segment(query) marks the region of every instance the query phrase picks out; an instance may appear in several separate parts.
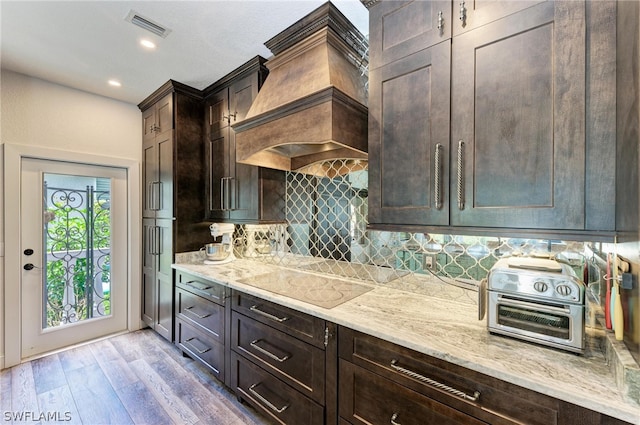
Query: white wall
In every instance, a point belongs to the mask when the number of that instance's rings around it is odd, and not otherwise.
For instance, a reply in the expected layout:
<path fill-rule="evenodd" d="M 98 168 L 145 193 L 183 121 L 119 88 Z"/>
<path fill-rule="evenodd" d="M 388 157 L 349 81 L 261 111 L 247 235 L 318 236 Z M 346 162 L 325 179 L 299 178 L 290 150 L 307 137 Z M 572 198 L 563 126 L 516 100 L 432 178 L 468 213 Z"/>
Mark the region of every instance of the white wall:
<path fill-rule="evenodd" d="M 27 145 L 129 159 L 140 163 L 142 154 L 141 141 L 141 116 L 137 106 L 55 84 L 6 70 L 0 70 L 0 143 Z M 4 229 L 0 225 L 0 369 L 4 364 L 4 254 Z M 3 187 L 4 170 L 0 170 L 0 223 L 4 222 L 5 209 Z"/>

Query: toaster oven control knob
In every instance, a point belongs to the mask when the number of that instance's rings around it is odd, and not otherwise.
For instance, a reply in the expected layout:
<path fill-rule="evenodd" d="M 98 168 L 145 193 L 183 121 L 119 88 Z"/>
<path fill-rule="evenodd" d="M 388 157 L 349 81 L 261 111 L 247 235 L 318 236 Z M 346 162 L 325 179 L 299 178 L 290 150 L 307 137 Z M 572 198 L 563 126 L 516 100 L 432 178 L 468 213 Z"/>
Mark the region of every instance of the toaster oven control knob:
<path fill-rule="evenodd" d="M 548 288 L 548 284 L 546 282 L 542 281 L 536 281 L 533 286 L 536 291 L 540 293 L 542 293 L 546 292 Z"/>
<path fill-rule="evenodd" d="M 560 295 L 565 297 L 571 295 L 572 291 L 572 289 L 569 285 L 563 284 L 556 286 L 556 292 Z"/>

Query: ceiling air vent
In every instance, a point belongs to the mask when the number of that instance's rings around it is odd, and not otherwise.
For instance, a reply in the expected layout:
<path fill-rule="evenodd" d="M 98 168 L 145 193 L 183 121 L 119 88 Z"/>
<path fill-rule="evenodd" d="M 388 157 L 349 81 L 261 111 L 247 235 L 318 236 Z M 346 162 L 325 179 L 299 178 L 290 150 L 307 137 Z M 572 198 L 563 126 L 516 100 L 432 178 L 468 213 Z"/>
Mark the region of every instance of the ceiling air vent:
<path fill-rule="evenodd" d="M 125 20 L 131 23 L 155 34 L 165 39 L 171 32 L 171 30 L 159 24 L 148 18 L 144 17 L 138 13 L 133 10 L 132 9 L 125 18 Z"/>

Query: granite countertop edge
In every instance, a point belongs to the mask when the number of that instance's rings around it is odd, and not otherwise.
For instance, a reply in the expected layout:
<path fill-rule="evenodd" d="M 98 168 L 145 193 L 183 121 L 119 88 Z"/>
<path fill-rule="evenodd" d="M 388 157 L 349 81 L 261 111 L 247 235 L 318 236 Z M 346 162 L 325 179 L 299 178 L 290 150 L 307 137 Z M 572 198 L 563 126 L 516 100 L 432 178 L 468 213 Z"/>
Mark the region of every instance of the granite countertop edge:
<path fill-rule="evenodd" d="M 627 397 L 617 388 L 613 374 L 600 359 L 592 359 L 508 338 L 488 334 L 484 321 L 477 321 L 477 306 L 428 296 L 372 284 L 373 290 L 331 309 L 319 307 L 240 282 L 247 277 L 247 268 L 255 269 L 254 275 L 277 271 L 285 267 L 245 260 L 239 260 L 227 265 L 206 266 L 202 264 L 178 263 L 171 265 L 174 269 L 212 280 L 229 287 L 382 339 L 519 386 L 623 420 L 640 425 L 640 405 Z M 234 277 L 234 268 L 245 262 L 243 278 Z M 393 305 L 402 305 L 402 312 L 393 309 Z M 425 306 L 438 306 L 427 310 Z M 536 370 L 526 370 L 528 365 Z M 558 366 L 561 361 L 566 367 Z M 336 277 L 347 281 L 351 279 Z M 455 338 L 462 336 L 463 341 Z"/>

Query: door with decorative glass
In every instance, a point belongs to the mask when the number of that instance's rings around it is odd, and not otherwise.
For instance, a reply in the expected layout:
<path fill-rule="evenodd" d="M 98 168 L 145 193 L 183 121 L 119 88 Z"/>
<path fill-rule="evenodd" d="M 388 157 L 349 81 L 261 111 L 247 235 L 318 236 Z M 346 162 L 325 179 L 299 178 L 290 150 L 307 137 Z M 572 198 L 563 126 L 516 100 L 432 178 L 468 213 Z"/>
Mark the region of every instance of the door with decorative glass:
<path fill-rule="evenodd" d="M 22 359 L 125 330 L 127 326 L 127 196 L 125 169 L 63 162 L 23 158 L 21 177 L 21 249 L 23 262 L 21 303 L 22 327 Z"/>

